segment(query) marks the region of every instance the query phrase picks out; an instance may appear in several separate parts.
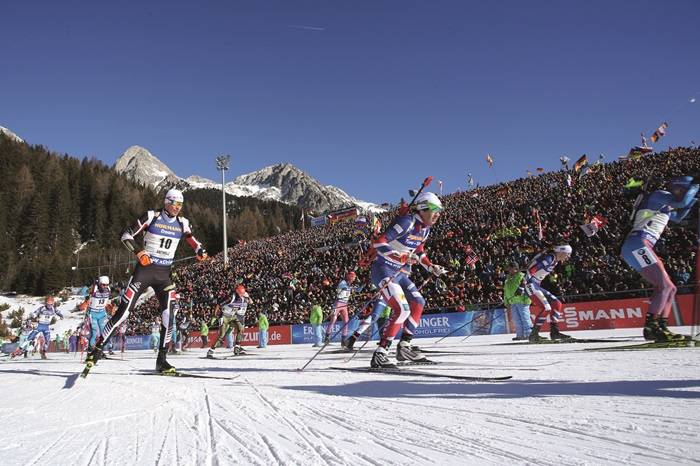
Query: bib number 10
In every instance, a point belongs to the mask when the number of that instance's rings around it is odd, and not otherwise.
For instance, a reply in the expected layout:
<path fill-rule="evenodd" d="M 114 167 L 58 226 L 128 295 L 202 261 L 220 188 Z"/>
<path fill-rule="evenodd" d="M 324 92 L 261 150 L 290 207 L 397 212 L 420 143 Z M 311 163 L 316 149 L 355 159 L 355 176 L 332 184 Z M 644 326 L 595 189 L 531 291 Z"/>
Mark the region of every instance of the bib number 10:
<path fill-rule="evenodd" d="M 159 247 L 165 249 L 169 249 L 172 244 L 172 239 L 168 238 L 161 238 Z"/>

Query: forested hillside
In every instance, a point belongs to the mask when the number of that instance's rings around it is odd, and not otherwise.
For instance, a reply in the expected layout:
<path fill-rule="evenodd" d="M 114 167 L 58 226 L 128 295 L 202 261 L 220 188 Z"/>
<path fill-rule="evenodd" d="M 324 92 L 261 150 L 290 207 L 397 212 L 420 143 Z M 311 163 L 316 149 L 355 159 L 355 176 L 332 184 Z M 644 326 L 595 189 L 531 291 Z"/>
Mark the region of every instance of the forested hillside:
<path fill-rule="evenodd" d="M 3 178 L 0 190 L 0 290 L 42 294 L 73 284 L 85 283 L 98 274 L 110 274 L 115 281 L 127 277 L 133 258 L 118 241 L 122 230 L 146 210 L 161 208 L 161 195 L 128 179 L 94 158 L 80 160 L 65 154 L 58 154 L 40 146 L 16 142 L 0 133 L 0 172 Z M 299 227 L 301 212 L 298 208 L 276 202 L 227 196 L 229 247 L 239 239 L 252 239 Z M 216 190 L 196 190 L 187 193 L 183 215 L 191 220 L 195 234 L 212 254 L 222 251 L 221 192 Z M 184 243 L 179 250 L 179 257 L 192 255 Z"/>

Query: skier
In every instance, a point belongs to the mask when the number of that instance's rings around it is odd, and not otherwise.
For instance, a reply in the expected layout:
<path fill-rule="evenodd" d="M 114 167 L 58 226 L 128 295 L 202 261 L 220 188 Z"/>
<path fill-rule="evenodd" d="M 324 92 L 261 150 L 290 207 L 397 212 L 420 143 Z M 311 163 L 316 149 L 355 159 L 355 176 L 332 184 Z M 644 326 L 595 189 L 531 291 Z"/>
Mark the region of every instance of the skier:
<path fill-rule="evenodd" d="M 529 341 L 534 342 L 542 341 L 547 339 L 539 335 L 540 328 L 546 320 L 546 313 L 550 313 L 550 339 L 555 340 L 571 339 L 571 337 L 560 332 L 558 323 L 562 316 L 562 302 L 553 294 L 541 286 L 541 282 L 553 271 L 557 264 L 566 262 L 572 255 L 572 247 L 567 244 L 556 246 L 551 250 L 545 250 L 534 256 L 527 267 L 525 277 L 525 292 L 532 301 L 532 306 L 539 310 L 536 316 L 535 324 L 529 335 Z"/>
<path fill-rule="evenodd" d="M 355 331 L 346 341 L 345 348 L 348 351 L 353 351 L 355 342 L 368 330 L 371 332 L 372 324 L 376 322 L 378 331 L 381 333 L 390 313 L 390 308 L 382 298 L 379 296 L 368 304 L 360 315 L 360 322 L 357 329 Z M 369 337 L 371 340 L 371 333 Z"/>
<path fill-rule="evenodd" d="M 332 316 L 326 330 L 325 341 L 326 344 L 330 342 L 330 338 L 333 333 L 333 327 L 337 320 L 339 313 L 344 324 L 342 331 L 341 345 L 345 346 L 346 339 L 348 334 L 348 323 L 349 319 L 348 312 L 348 302 L 353 289 L 352 284 L 356 278 L 356 274 L 353 270 L 346 273 L 345 280 L 341 280 L 336 288 L 336 299 Z"/>
<path fill-rule="evenodd" d="M 650 304 L 648 308 L 643 334 L 645 339 L 660 342 L 685 339 L 683 335 L 675 334 L 668 329 L 668 317 L 671 311 L 676 289 L 661 260 L 654 251 L 654 246 L 664 231 L 669 220 L 677 224 L 686 217 L 697 200 L 695 197 L 700 187 L 698 184 L 693 184 L 693 176 L 677 176 L 669 180 L 666 186 L 668 190 L 656 190 L 646 194 L 641 194 L 637 197 L 631 217 L 632 227 L 623 244 L 621 251 L 622 258 L 641 275 L 644 280 L 654 286 Z"/>
<path fill-rule="evenodd" d="M 241 345 L 243 338 L 245 315 L 250 299 L 243 284 L 236 285 L 235 291 L 230 302 L 220 307 L 220 311 L 221 321 L 218 338 L 212 344 L 207 353 L 207 357 L 213 359 L 216 347 L 219 346 L 227 334 L 235 329 L 236 333 L 234 351 L 234 355 L 241 355 L 246 354 Z"/>
<path fill-rule="evenodd" d="M 46 354 L 50 340 L 50 330 L 49 326 L 53 318 L 56 317 L 63 319 L 62 313 L 54 305 L 54 296 L 47 296 L 45 299 L 44 304 L 30 314 L 30 319 L 36 320 L 38 323 L 36 330 L 30 334 L 24 344 L 28 346 L 30 342 L 32 344 L 39 334 L 43 334 L 43 344 L 39 345 L 39 349 L 42 359 L 46 359 Z M 22 350 L 22 351 L 26 351 L 26 347 Z"/>
<path fill-rule="evenodd" d="M 157 353 L 160 346 L 160 331 L 161 325 L 160 318 L 157 317 L 155 321 L 151 325 L 151 346 L 153 351 Z"/>
<path fill-rule="evenodd" d="M 150 286 L 154 289 L 162 311 L 162 316 L 156 371 L 166 375 L 176 373 L 175 368 L 166 361 L 167 348 L 171 338 L 171 325 L 175 318 L 175 286 L 171 283 L 170 270 L 179 242 L 183 237 L 195 252 L 197 260 L 205 260 L 208 256 L 202 245 L 192 234 L 188 220 L 180 215 L 184 199 L 182 192 L 176 189 L 170 189 L 165 195 L 163 209 L 159 212 L 151 210 L 146 213 L 122 234 L 121 240 L 125 246 L 137 256 L 138 262 L 122 298 L 118 309 L 105 326 L 103 336 L 98 338 L 93 349 L 87 357 L 86 372 L 96 363 L 102 353 L 103 343 L 117 326 L 127 319 L 142 292 Z M 134 237 L 143 233 L 143 249 L 138 250 Z"/>
<path fill-rule="evenodd" d="M 92 351 L 95 343 L 98 337 L 104 335 L 104 328 L 107 315 L 105 310 L 107 305 L 110 304 L 110 298 L 111 294 L 110 281 L 108 276 L 100 276 L 91 287 L 88 294 L 85 298 L 84 302 L 80 305 L 80 309 L 87 312 L 87 319 L 89 320 L 90 332 L 88 347 L 88 351 Z"/>
<path fill-rule="evenodd" d="M 379 368 L 396 367 L 388 358 L 388 349 L 399 330 L 404 329 L 396 351 L 396 360 L 427 361 L 418 347 L 411 347 L 410 343 L 421 318 L 425 301 L 423 297 L 409 277 L 414 260 L 435 276 L 441 276 L 446 270 L 441 266 L 431 262 L 424 251 L 424 244 L 432 227 L 437 221 L 443 208 L 440 200 L 434 193 L 426 192 L 415 197 L 416 212 L 400 214 L 372 244 L 376 254 L 371 270 L 371 279 L 374 285 L 381 290 L 382 297 L 392 309 L 392 314 L 382 333 L 378 348 L 374 353 L 371 362 L 371 367 Z"/>
<path fill-rule="evenodd" d="M 22 354 L 24 358 L 27 358 L 28 352 L 33 350 L 36 342 L 36 338 L 39 332 L 36 330 L 37 324 L 31 320 L 27 320 L 21 331 L 18 347 L 9 355 L 12 359 Z"/>

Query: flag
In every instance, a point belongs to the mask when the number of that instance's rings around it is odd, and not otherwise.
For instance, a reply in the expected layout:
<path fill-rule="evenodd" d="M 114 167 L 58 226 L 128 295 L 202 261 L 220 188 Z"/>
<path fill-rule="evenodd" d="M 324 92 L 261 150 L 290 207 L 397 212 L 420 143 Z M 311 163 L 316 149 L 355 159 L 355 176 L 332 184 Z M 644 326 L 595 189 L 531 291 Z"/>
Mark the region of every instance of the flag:
<path fill-rule="evenodd" d="M 580 226 L 586 235 L 587 237 L 591 237 L 597 234 L 597 232 L 605 226 L 608 222 L 607 218 L 599 214 L 598 214 L 593 217 L 589 223 L 586 223 Z"/>
<path fill-rule="evenodd" d="M 663 122 L 655 131 L 652 135 L 651 138 L 652 143 L 656 143 L 660 138 L 664 136 L 668 127 L 668 126 L 667 122 Z"/>
<path fill-rule="evenodd" d="M 473 187 L 474 183 L 474 181 L 471 173 L 468 173 L 468 178 L 467 182 L 468 186 L 470 189 Z"/>
<path fill-rule="evenodd" d="M 572 178 L 570 174 L 567 174 L 566 181 L 568 187 L 572 187 L 573 182 Z"/>
<path fill-rule="evenodd" d="M 439 190 L 440 195 L 442 195 L 443 183 L 441 180 L 438 180 Z"/>
<path fill-rule="evenodd" d="M 469 267 L 474 268 L 474 266 L 479 259 L 478 255 L 474 252 L 472 247 L 470 246 L 472 245 L 466 245 L 464 249 L 465 253 L 465 262 Z"/>
<path fill-rule="evenodd" d="M 541 167 L 537 167 L 539 168 L 536 168 L 536 171 L 540 173 L 544 173 L 545 171 L 545 169 Z"/>
<path fill-rule="evenodd" d="M 577 172 L 588 163 L 587 155 L 585 154 L 584 154 L 575 162 L 574 167 L 574 172 Z"/>
<path fill-rule="evenodd" d="M 565 168 L 566 170 L 570 169 L 568 167 L 568 162 L 571 160 L 566 156 L 561 156 L 559 159 L 561 163 Z"/>
<path fill-rule="evenodd" d="M 628 158 L 635 160 L 646 154 L 653 152 L 653 148 L 644 145 L 642 146 L 636 146 L 630 149 L 629 153 L 627 155 Z"/>
<path fill-rule="evenodd" d="M 492 167 L 494 162 L 494 161 L 490 154 L 487 154 L 486 159 L 486 160 L 490 167 Z"/>
<path fill-rule="evenodd" d="M 533 174 L 530 170 L 526 170 L 526 173 L 528 177 L 534 176 L 533 175 Z"/>
<path fill-rule="evenodd" d="M 639 180 L 635 180 L 634 178 L 630 178 L 624 186 L 624 188 L 628 189 L 637 188 L 643 186 L 643 181 Z"/>
<path fill-rule="evenodd" d="M 535 224 L 538 230 L 538 240 L 542 241 L 543 237 L 543 230 L 541 222 L 539 215 L 538 209 L 532 207 L 531 212 L 531 213 L 535 220 Z"/>

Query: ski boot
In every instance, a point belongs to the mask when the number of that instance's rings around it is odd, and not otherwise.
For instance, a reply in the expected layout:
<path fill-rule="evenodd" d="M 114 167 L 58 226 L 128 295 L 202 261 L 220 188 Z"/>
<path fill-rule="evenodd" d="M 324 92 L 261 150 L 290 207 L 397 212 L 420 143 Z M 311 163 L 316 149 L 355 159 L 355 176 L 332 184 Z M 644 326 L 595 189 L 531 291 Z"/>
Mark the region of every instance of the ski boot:
<path fill-rule="evenodd" d="M 685 339 L 684 335 L 674 333 L 669 330 L 667 326 L 668 320 L 667 318 L 659 318 L 655 335 L 655 342 L 681 341 Z"/>
<path fill-rule="evenodd" d="M 643 332 L 643 336 L 645 340 L 650 341 L 655 341 L 655 335 L 658 329 L 658 322 L 653 314 L 647 314 L 644 326 Z"/>
<path fill-rule="evenodd" d="M 44 350 L 41 350 L 40 353 L 41 359 L 46 360 L 47 358 L 46 354 Z"/>
<path fill-rule="evenodd" d="M 98 360 L 104 358 L 104 354 L 101 348 L 100 340 L 97 341 L 94 347 L 91 348 L 90 347 L 85 360 L 86 366 L 88 369 L 92 367 L 97 364 Z"/>
<path fill-rule="evenodd" d="M 242 347 L 241 345 L 235 345 L 234 348 L 234 355 L 238 356 L 241 355 L 246 355 L 247 353 Z"/>
<path fill-rule="evenodd" d="M 344 349 L 346 345 L 347 339 L 347 337 L 341 337 L 341 348 L 343 348 Z"/>
<path fill-rule="evenodd" d="M 349 352 L 353 352 L 354 350 L 354 345 L 357 339 L 357 338 L 354 334 L 352 335 L 346 339 L 345 344 L 343 345 L 345 350 Z"/>
<path fill-rule="evenodd" d="M 176 372 L 176 368 L 169 364 L 166 359 L 167 349 L 160 349 L 158 353 L 156 364 L 156 372 L 157 372 L 163 375 L 174 375 Z"/>
<path fill-rule="evenodd" d="M 323 343 L 326 345 L 330 344 L 330 335 L 328 334 L 326 334 L 323 340 Z"/>
<path fill-rule="evenodd" d="M 411 346 L 409 341 L 405 340 L 401 340 L 397 346 L 396 355 L 396 359 L 399 361 L 424 362 L 428 362 L 428 361 L 417 346 Z"/>
<path fill-rule="evenodd" d="M 391 362 L 389 358 L 387 349 L 381 346 L 379 346 L 374 353 L 370 364 L 372 368 L 381 369 L 394 369 L 398 367 Z"/>
<path fill-rule="evenodd" d="M 211 359 L 216 359 L 214 355 L 215 350 L 211 348 L 207 351 L 206 358 Z"/>
<path fill-rule="evenodd" d="M 559 331 L 558 324 L 553 322 L 550 326 L 550 336 L 551 340 L 567 340 L 571 339 L 571 336 L 564 334 Z"/>
<path fill-rule="evenodd" d="M 527 340 L 531 343 L 537 343 L 548 340 L 547 338 L 543 337 L 539 334 L 539 331 L 540 327 L 538 326 L 534 326 Z"/>

